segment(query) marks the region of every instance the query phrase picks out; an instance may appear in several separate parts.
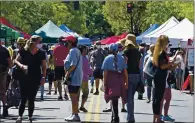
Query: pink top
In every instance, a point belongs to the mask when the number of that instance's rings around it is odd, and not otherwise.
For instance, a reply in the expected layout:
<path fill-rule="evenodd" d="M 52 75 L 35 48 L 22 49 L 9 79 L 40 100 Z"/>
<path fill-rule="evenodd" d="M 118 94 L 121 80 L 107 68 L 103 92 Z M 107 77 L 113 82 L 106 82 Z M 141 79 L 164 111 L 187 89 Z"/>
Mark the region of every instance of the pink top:
<path fill-rule="evenodd" d="M 53 52 L 54 60 L 54 65 L 57 66 L 64 66 L 64 61 L 66 58 L 69 52 L 68 48 L 66 47 L 62 44 L 59 44 L 54 48 Z"/>

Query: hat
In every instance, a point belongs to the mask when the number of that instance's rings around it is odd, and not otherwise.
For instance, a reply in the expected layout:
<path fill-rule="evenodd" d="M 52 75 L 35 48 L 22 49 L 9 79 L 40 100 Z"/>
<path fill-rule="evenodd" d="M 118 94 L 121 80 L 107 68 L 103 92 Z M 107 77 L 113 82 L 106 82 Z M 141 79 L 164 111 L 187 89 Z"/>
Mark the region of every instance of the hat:
<path fill-rule="evenodd" d="M 110 51 L 118 51 L 118 44 L 114 44 L 114 43 L 110 45 L 109 48 Z"/>
<path fill-rule="evenodd" d="M 17 43 L 24 44 L 26 43 L 26 41 L 23 37 L 20 37 L 17 39 Z"/>
<path fill-rule="evenodd" d="M 123 45 L 121 46 L 125 46 L 126 39 L 122 39 L 117 42 L 117 43 Z"/>
<path fill-rule="evenodd" d="M 42 37 L 38 35 L 34 35 L 30 37 L 33 38 L 37 39 L 42 40 Z"/>
<path fill-rule="evenodd" d="M 76 41 L 76 37 L 72 36 L 69 36 L 64 38 L 61 40 L 65 42 L 68 41 L 75 42 Z"/>
<path fill-rule="evenodd" d="M 135 35 L 131 34 L 128 34 L 126 37 L 125 47 L 126 46 L 127 46 L 131 44 L 132 45 L 136 47 L 137 49 L 139 47 L 136 42 L 136 38 Z"/>
<path fill-rule="evenodd" d="M 48 50 L 53 51 L 55 48 L 55 46 L 50 46 L 52 47 Z"/>
<path fill-rule="evenodd" d="M 43 38 L 37 35 L 35 35 L 31 36 L 32 37 L 28 40 L 31 41 L 28 43 L 36 43 L 38 39 L 39 40 L 43 40 L 41 39 Z"/>

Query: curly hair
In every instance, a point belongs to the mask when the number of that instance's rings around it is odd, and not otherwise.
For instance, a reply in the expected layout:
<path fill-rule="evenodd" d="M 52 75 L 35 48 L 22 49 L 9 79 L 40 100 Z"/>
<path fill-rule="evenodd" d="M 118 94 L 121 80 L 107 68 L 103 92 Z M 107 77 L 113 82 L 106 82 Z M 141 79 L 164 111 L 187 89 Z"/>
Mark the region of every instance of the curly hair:
<path fill-rule="evenodd" d="M 163 35 L 160 35 L 162 36 L 158 36 L 160 37 L 158 38 L 156 43 L 155 46 L 153 54 L 153 64 L 156 66 L 158 66 L 159 61 L 157 60 L 159 60 L 159 56 L 161 53 L 166 47 L 169 42 L 169 38 L 167 36 Z"/>

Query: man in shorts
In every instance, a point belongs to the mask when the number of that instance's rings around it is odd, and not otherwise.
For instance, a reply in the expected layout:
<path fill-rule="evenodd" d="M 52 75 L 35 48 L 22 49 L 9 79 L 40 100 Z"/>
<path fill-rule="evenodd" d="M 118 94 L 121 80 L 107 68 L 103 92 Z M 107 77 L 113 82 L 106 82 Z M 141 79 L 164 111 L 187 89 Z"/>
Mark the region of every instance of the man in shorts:
<path fill-rule="evenodd" d="M 59 95 L 58 100 L 63 100 L 62 95 L 62 81 L 64 78 L 65 74 L 64 65 L 64 61 L 66 58 L 69 52 L 68 48 L 64 45 L 63 40 L 64 37 L 60 37 L 58 40 L 58 45 L 54 48 L 53 53 L 54 60 L 55 74 L 55 80 L 56 80 L 58 85 L 58 89 Z M 67 95 L 65 87 L 64 88 L 65 94 L 64 96 L 67 101 L 68 99 L 68 95 Z"/>
<path fill-rule="evenodd" d="M 92 63 L 93 75 L 95 80 L 96 88 L 96 93 L 95 91 L 94 95 L 99 95 L 99 83 L 100 79 L 103 79 L 103 71 L 101 69 L 104 59 L 106 56 L 106 54 L 100 46 L 102 45 L 100 44 L 102 43 L 98 42 L 96 43 L 97 49 L 92 52 Z"/>
<path fill-rule="evenodd" d="M 0 43 L 0 100 L 2 101 L 3 105 L 3 117 L 7 117 L 8 115 L 8 110 L 6 106 L 6 81 L 8 73 L 8 68 L 12 68 L 13 64 L 11 60 L 9 52 L 6 48 L 1 45 L 1 40 Z"/>

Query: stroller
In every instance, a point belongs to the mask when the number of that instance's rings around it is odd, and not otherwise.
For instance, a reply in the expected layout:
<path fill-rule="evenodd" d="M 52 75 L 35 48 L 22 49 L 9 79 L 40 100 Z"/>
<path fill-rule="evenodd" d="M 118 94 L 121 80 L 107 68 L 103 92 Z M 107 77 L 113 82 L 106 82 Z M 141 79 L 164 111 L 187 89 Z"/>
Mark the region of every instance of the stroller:
<path fill-rule="evenodd" d="M 7 83 L 10 83 L 6 85 L 8 86 L 7 89 L 8 87 L 7 91 L 7 95 L 6 93 L 7 97 L 7 108 L 14 107 L 18 108 L 20 101 L 20 93 L 19 82 L 16 78 L 13 73 L 14 71 L 13 69 L 13 71 L 10 77 L 11 77 L 10 80 L 11 81 Z"/>

